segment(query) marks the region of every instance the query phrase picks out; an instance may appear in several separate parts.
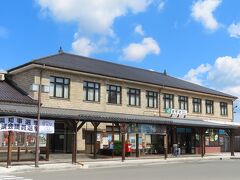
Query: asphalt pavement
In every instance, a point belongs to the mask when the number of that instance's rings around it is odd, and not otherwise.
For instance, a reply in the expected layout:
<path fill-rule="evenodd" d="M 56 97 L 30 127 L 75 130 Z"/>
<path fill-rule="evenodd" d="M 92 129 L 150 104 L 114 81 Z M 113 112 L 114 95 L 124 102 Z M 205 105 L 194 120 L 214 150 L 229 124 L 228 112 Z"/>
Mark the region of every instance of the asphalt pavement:
<path fill-rule="evenodd" d="M 180 162 L 157 163 L 134 164 L 130 165 L 110 167 L 111 166 L 99 166 L 94 168 L 84 169 L 71 169 L 49 170 L 47 169 L 29 172 L 19 172 L 11 174 L 12 175 L 23 179 L 42 180 L 76 180 L 80 179 L 93 180 L 144 180 L 185 180 L 239 180 L 240 178 L 240 159 L 233 160 L 232 158 L 228 160 L 216 160 L 194 161 L 185 162 L 179 161 Z M 1 179 L 0 175 L 0 180 L 5 180 L 4 177 Z"/>

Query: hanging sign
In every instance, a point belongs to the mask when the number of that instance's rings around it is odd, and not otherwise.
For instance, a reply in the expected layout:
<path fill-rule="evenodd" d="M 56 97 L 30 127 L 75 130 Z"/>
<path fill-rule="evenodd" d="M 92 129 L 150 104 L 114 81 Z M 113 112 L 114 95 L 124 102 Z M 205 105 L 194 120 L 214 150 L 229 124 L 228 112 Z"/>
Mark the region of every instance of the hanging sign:
<path fill-rule="evenodd" d="M 162 125 L 158 125 L 146 124 L 137 124 L 139 125 L 133 124 L 129 124 L 128 129 L 128 133 L 137 133 L 152 134 L 166 134 L 166 126 Z"/>
<path fill-rule="evenodd" d="M 0 131 L 10 131 L 21 132 L 32 133 L 36 133 L 37 127 L 37 120 L 35 119 L 26 118 L 18 117 L 14 117 L 10 116 L 12 117 L 0 117 Z M 54 121 L 52 120 L 40 120 L 39 125 L 39 133 L 47 134 L 51 134 L 54 133 Z"/>
<path fill-rule="evenodd" d="M 54 129 L 55 131 L 54 124 L 54 120 L 40 120 L 39 127 L 39 133 L 46 134 L 54 134 Z"/>

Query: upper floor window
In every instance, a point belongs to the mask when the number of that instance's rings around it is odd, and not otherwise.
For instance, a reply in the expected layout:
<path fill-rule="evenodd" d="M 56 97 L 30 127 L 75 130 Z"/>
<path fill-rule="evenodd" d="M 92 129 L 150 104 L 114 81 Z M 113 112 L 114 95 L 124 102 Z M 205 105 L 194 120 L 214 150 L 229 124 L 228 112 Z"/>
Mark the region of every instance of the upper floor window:
<path fill-rule="evenodd" d="M 206 114 L 213 114 L 214 112 L 214 102 L 211 100 L 206 100 L 205 104 L 206 108 Z"/>
<path fill-rule="evenodd" d="M 70 79 L 68 78 L 64 78 L 52 76 L 50 76 L 50 96 L 54 97 L 63 98 L 69 98 L 69 91 Z"/>
<path fill-rule="evenodd" d="M 173 108 L 174 108 L 174 95 L 172 94 L 164 94 L 163 98 L 164 102 L 164 109 Z"/>
<path fill-rule="evenodd" d="M 84 100 L 87 101 L 94 101 L 99 102 L 100 100 L 100 85 L 99 83 L 84 81 L 83 85 L 84 95 Z"/>
<path fill-rule="evenodd" d="M 201 99 L 197 98 L 193 98 L 192 103 L 193 101 L 193 112 L 197 113 L 201 113 L 202 112 L 202 108 Z"/>
<path fill-rule="evenodd" d="M 140 89 L 129 88 L 128 90 L 129 104 L 129 105 L 136 106 L 140 106 Z"/>
<path fill-rule="evenodd" d="M 184 110 L 188 110 L 188 97 L 186 96 L 179 96 L 179 109 Z"/>
<path fill-rule="evenodd" d="M 226 115 L 224 116 L 228 115 L 227 103 L 223 102 L 220 102 L 220 114 L 222 115 Z"/>
<path fill-rule="evenodd" d="M 107 85 L 107 101 L 108 103 L 117 104 L 121 104 L 121 87 L 119 86 L 111 85 Z"/>
<path fill-rule="evenodd" d="M 150 91 L 146 91 L 147 95 L 146 93 L 147 101 L 147 107 L 153 108 L 157 108 L 158 106 L 158 93 L 156 92 Z"/>

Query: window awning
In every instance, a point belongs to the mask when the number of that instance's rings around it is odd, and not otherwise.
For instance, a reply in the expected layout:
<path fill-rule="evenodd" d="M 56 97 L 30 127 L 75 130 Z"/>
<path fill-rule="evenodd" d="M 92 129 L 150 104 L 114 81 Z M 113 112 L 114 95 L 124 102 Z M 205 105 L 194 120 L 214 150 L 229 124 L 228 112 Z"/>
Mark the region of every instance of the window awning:
<path fill-rule="evenodd" d="M 224 123 L 226 122 L 209 121 L 193 119 L 185 119 L 165 118 L 157 116 L 134 115 L 130 114 L 116 113 L 103 112 L 82 110 L 66 109 L 57 108 L 41 107 L 41 118 L 47 119 L 64 120 L 69 120 L 92 121 L 98 122 L 115 123 L 140 123 L 151 124 L 174 125 L 179 126 L 198 127 L 215 128 L 232 129 L 236 129 L 240 127 L 240 124 L 230 122 Z M 12 104 L 0 103 L 0 115 L 21 116 L 34 118 L 37 114 L 37 107 L 33 105 L 28 105 Z"/>

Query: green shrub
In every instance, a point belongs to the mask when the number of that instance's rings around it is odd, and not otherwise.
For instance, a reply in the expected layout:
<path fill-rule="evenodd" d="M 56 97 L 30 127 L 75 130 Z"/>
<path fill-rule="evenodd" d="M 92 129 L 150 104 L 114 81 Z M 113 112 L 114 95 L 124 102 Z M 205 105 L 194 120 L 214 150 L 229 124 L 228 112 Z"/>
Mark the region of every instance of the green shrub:
<path fill-rule="evenodd" d="M 120 141 L 114 141 L 114 154 L 117 155 L 121 155 L 122 153 L 122 142 Z"/>

